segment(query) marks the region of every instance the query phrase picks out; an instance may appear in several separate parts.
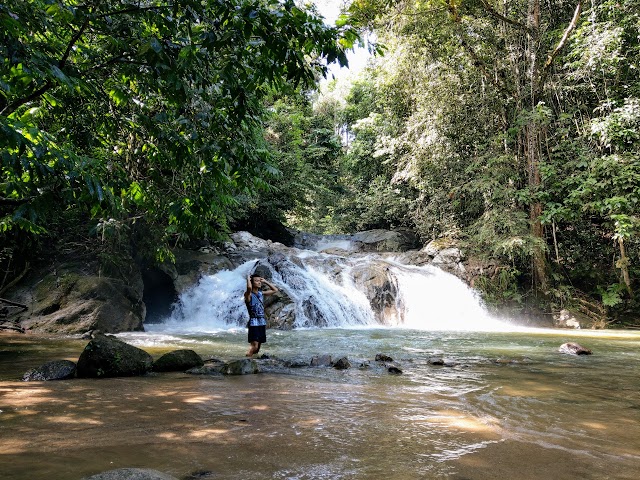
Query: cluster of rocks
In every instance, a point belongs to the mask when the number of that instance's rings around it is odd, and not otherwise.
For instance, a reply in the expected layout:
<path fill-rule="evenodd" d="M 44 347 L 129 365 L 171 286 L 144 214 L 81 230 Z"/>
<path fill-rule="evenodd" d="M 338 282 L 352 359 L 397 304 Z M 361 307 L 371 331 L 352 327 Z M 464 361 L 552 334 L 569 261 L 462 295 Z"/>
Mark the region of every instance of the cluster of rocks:
<path fill-rule="evenodd" d="M 205 360 L 192 350 L 184 349 L 172 351 L 163 355 L 154 361 L 150 354 L 141 349 L 126 343 L 112 336 L 98 335 L 87 344 L 76 363 L 68 360 L 57 360 L 48 362 L 25 373 L 22 378 L 25 381 L 42 381 L 71 379 L 75 377 L 82 378 L 102 378 L 145 375 L 150 372 L 183 372 L 195 375 L 237 375 L 256 374 L 262 372 L 282 372 L 292 368 L 311 367 L 331 367 L 337 370 L 345 370 L 351 368 L 352 364 L 347 357 L 341 357 L 335 360 L 329 355 L 313 356 L 310 361 L 276 359 L 263 354 L 261 359 L 246 358 L 223 361 L 215 358 Z M 395 375 L 403 372 L 388 355 L 378 354 L 375 359 L 376 365 Z M 359 368 L 370 368 L 369 362 L 361 362 Z"/>
<path fill-rule="evenodd" d="M 348 370 L 354 366 L 346 355 L 334 360 L 330 354 L 313 356 L 310 360 L 284 360 L 263 355 L 260 359 L 246 358 L 224 361 L 214 358 L 205 360 L 192 350 L 184 349 L 172 351 L 163 355 L 154 361 L 150 354 L 143 350 L 128 344 L 112 336 L 98 335 L 86 345 L 77 363 L 67 360 L 57 360 L 46 363 L 25 373 L 22 379 L 26 381 L 41 381 L 71 379 L 75 377 L 84 378 L 101 378 L 143 375 L 150 372 L 183 372 L 195 375 L 237 375 L 256 374 L 262 372 L 283 373 L 291 369 L 310 367 L 329 367 L 338 370 Z M 358 369 L 375 368 L 393 374 L 402 374 L 403 370 L 390 356 L 380 353 L 375 356 L 373 365 L 370 361 L 358 361 Z M 566 342 L 559 347 L 559 353 L 574 355 L 591 355 L 592 351 L 574 342 Z M 454 360 L 440 356 L 432 356 L 427 359 L 428 365 L 450 367 L 457 366 Z M 514 363 L 497 359 L 496 363 Z"/>
<path fill-rule="evenodd" d="M 205 362 L 197 353 L 191 350 L 178 350 L 167 353 L 154 361 L 150 354 L 141 349 L 126 343 L 112 336 L 98 335 L 86 345 L 79 358 L 77 364 L 67 360 L 58 360 L 50 362 L 24 373 L 23 380 L 28 381 L 59 380 L 77 377 L 82 378 L 100 378 L 142 375 L 151 372 L 190 371 L 204 366 Z M 220 368 L 220 373 L 231 375 L 236 374 L 249 373 L 246 364 L 253 366 L 253 373 L 257 373 L 257 367 L 252 359 L 244 359 L 240 361 L 223 363 L 225 368 Z"/>

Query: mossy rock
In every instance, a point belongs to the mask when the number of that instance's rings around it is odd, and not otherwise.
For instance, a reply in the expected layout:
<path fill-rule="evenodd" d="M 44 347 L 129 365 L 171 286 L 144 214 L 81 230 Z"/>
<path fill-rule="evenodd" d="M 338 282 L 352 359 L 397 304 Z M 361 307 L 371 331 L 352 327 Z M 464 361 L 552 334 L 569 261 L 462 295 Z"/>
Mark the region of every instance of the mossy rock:
<path fill-rule="evenodd" d="M 151 355 L 144 351 L 110 336 L 99 335 L 88 343 L 78 360 L 77 369 L 78 377 L 96 378 L 105 377 L 135 376 L 144 374 L 151 370 L 153 363 Z"/>
<path fill-rule="evenodd" d="M 205 365 L 202 359 L 195 351 L 187 349 L 181 349 L 166 353 L 155 361 L 153 366 L 153 370 L 158 372 L 179 371 L 185 371 L 195 367 L 199 367 Z"/>

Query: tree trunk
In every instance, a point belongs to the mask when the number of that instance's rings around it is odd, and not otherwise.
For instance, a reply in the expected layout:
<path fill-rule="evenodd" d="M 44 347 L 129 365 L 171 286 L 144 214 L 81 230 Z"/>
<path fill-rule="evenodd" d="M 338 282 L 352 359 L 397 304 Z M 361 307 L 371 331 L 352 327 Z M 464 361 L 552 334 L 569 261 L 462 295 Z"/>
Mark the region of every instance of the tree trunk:
<path fill-rule="evenodd" d="M 527 21 L 527 54 L 528 66 L 527 79 L 529 94 L 529 102 L 528 107 L 532 111 L 537 107 L 540 94 L 538 81 L 540 77 L 538 61 L 538 54 L 540 30 L 540 0 L 529 0 L 529 9 Z M 539 292 L 545 293 L 548 288 L 544 233 L 540 218 L 542 211 L 542 203 L 537 200 L 533 200 L 529 207 L 530 225 L 530 231 L 535 240 L 533 248 L 532 269 L 534 288 Z M 534 194 L 538 191 L 541 185 L 541 178 L 539 166 L 542 155 L 540 137 L 541 139 L 540 125 L 537 119 L 533 118 L 529 122 L 525 129 L 524 147 L 528 173 L 528 184 L 530 192 Z"/>
<path fill-rule="evenodd" d="M 629 260 L 626 254 L 623 237 L 619 237 L 618 241 L 620 253 L 620 261 L 616 262 L 616 266 L 621 269 L 622 274 L 624 282 L 630 297 L 633 297 L 633 291 L 631 285 L 630 277 L 628 268 L 629 264 Z"/>

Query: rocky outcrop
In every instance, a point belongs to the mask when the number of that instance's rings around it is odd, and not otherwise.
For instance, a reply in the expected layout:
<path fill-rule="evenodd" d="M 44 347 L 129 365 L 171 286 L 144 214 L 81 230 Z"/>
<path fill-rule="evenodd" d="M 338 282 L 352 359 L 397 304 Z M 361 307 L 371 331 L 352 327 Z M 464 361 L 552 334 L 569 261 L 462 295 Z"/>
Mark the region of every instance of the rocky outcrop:
<path fill-rule="evenodd" d="M 187 349 L 182 349 L 166 353 L 156 360 L 153 365 L 153 370 L 158 372 L 181 371 L 185 371 L 191 368 L 203 366 L 204 364 L 203 360 L 195 351 Z"/>
<path fill-rule="evenodd" d="M 303 232 L 295 232 L 294 245 L 300 248 L 315 250 L 327 253 L 348 254 L 367 252 L 402 252 L 418 248 L 419 240 L 415 233 L 407 229 L 389 230 L 375 229 L 361 232 L 350 235 L 316 235 Z"/>
<path fill-rule="evenodd" d="M 89 274 L 76 268 L 62 266 L 32 283 L 27 283 L 14 293 L 28 306 L 28 310 L 20 315 L 22 328 L 37 332 L 82 333 L 92 330 L 98 330 L 108 333 L 142 330 L 146 311 L 142 298 L 143 286 L 139 272 L 134 270 L 129 281 Z"/>
<path fill-rule="evenodd" d="M 152 368 L 153 359 L 147 352 L 110 336 L 99 335 L 88 343 L 80 356 L 77 366 L 77 376 L 90 378 L 105 377 L 133 376 L 145 374 Z"/>
<path fill-rule="evenodd" d="M 363 288 L 378 322 L 384 325 L 394 324 L 399 311 L 396 304 L 399 291 L 396 279 L 389 272 L 388 266 L 383 264 L 364 264 L 354 267 L 352 272 L 355 282 Z"/>
<path fill-rule="evenodd" d="M 351 236 L 352 240 L 360 244 L 360 251 L 365 252 L 402 252 L 418 247 L 418 238 L 411 232 L 407 230 L 398 231 L 380 230 L 368 230 L 370 231 L 359 232 Z"/>
<path fill-rule="evenodd" d="M 162 265 L 162 270 L 172 279 L 176 293 L 182 293 L 188 288 L 197 283 L 200 278 L 204 275 L 214 274 L 220 270 L 236 268 L 234 264 L 224 253 L 221 249 L 214 247 L 203 247 L 197 250 L 174 249 L 175 263 L 166 263 Z"/>
<path fill-rule="evenodd" d="M 76 365 L 74 362 L 66 360 L 55 360 L 46 363 L 25 373 L 22 378 L 23 381 L 41 381 L 62 380 L 74 378 L 76 373 Z"/>

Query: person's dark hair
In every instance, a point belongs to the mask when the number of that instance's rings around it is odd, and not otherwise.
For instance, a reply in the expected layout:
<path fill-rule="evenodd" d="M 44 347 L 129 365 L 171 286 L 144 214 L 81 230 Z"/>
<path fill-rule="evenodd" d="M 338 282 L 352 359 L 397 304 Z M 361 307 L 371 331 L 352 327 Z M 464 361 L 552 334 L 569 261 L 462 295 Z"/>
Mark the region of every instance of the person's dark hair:
<path fill-rule="evenodd" d="M 252 274 L 250 277 L 251 281 L 252 280 L 257 277 L 261 277 L 260 276 L 259 274 Z"/>

